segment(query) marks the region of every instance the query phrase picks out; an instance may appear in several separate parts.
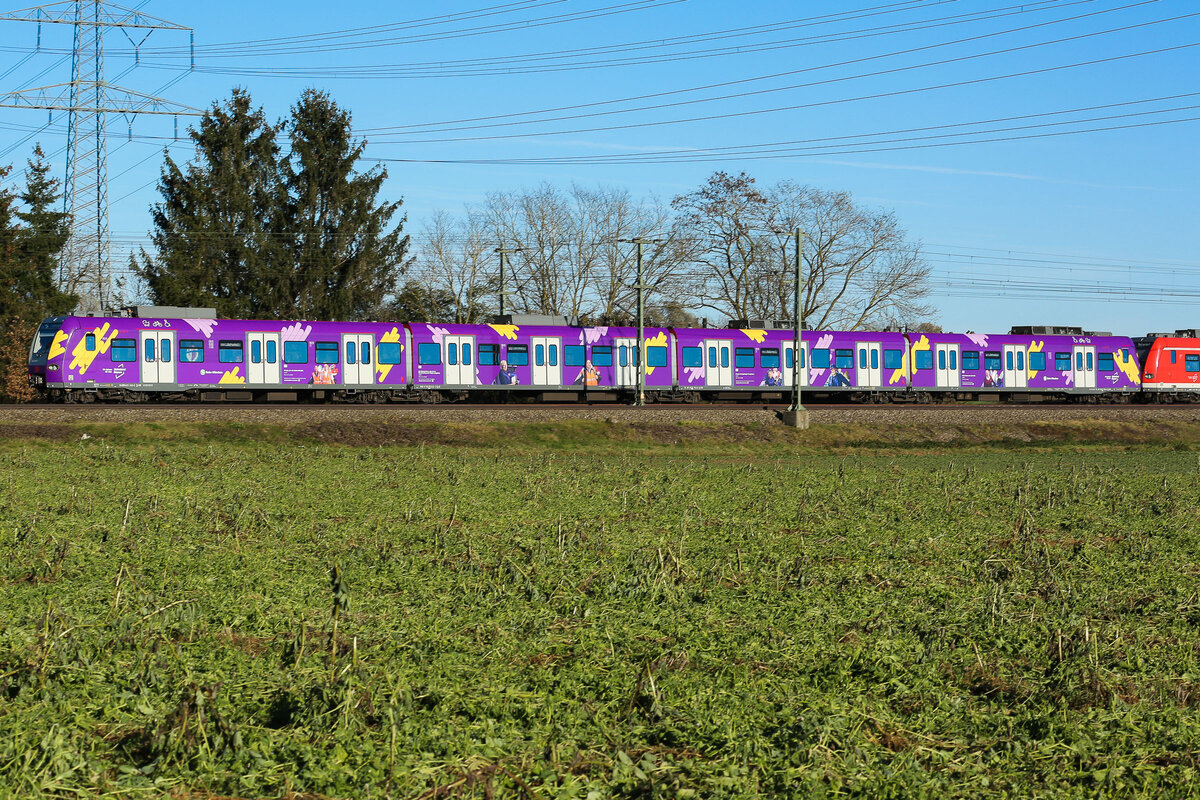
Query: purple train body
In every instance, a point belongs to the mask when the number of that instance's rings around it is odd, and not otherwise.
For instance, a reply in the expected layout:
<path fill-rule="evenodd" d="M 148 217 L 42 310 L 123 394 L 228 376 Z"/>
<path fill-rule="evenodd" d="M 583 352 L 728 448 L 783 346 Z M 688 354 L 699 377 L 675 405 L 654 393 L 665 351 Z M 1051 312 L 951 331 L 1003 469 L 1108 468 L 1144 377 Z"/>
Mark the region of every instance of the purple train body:
<path fill-rule="evenodd" d="M 607 400 L 628 397 L 636 387 L 638 350 L 636 328 L 513 324 L 466 325 L 411 323 L 231 320 L 207 318 L 133 316 L 129 317 L 63 317 L 45 320 L 30 350 L 30 380 L 49 398 L 75 402 L 157 399 L 248 400 L 346 400 L 376 402 L 435 402 L 506 393 L 552 400 Z M 798 351 L 791 330 L 646 328 L 644 333 L 646 394 L 650 401 L 740 398 L 777 399 L 790 391 L 796 359 L 802 389 L 811 397 L 849 396 L 862 401 L 913 400 L 1049 394 L 1129 399 L 1141 385 L 1137 351 L 1131 338 L 1113 337 L 805 331 Z"/>

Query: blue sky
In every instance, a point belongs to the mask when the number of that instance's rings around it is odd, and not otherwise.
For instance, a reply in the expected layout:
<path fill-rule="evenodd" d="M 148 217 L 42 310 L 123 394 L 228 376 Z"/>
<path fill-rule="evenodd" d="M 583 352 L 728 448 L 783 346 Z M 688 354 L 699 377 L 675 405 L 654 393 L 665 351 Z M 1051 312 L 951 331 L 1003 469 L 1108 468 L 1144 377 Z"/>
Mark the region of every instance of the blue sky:
<path fill-rule="evenodd" d="M 1013 324 L 1064 324 L 1131 334 L 1200 326 L 1200 230 L 1199 226 L 1200 6 L 1193 0 L 822 0 L 810 2 L 699 0 L 452 0 L 437 2 L 195 2 L 127 0 L 126 5 L 195 30 L 196 68 L 191 70 L 187 33 L 156 31 L 142 44 L 136 64 L 129 37 L 108 31 L 106 72 L 110 82 L 202 109 L 243 85 L 273 119 L 282 116 L 306 87 L 323 88 L 352 113 L 373 158 L 387 159 L 387 197 L 404 197 L 411 233 L 436 210 L 458 211 L 494 190 L 551 183 L 607 184 L 666 199 L 699 186 L 713 170 L 746 171 L 766 185 L 784 179 L 852 192 L 860 204 L 894 211 L 933 266 L 935 318 L 948 329 L 1005 331 Z M 163 145 L 180 161 L 191 152 L 168 117 L 110 118 L 110 211 L 116 262 L 145 239 Z M 33 24 L 0 21 L 0 91 L 69 81 L 69 27 L 43 25 L 39 54 Z M 66 116 L 38 111 L 0 109 L 0 163 L 23 164 L 36 140 L 62 164 Z"/>

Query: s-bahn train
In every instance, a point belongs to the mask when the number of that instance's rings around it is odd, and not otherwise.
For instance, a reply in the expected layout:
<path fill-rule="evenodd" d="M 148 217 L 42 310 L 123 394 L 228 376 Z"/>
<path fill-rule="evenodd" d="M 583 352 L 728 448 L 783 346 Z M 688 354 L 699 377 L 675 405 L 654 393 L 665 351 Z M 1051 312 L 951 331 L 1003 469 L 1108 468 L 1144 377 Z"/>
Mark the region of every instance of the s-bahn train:
<path fill-rule="evenodd" d="M 549 402 L 630 400 L 638 379 L 637 328 L 569 325 L 564 318 L 509 317 L 493 324 L 291 321 L 217 319 L 214 310 L 145 306 L 129 309 L 126 316 L 68 316 L 44 320 L 30 348 L 29 379 L 43 398 L 61 402 L 230 401 L 436 402 L 507 398 Z M 647 403 L 742 399 L 770 402 L 790 395 L 795 363 L 805 398 L 867 402 L 1075 399 L 1086 402 L 1200 402 L 1200 330 L 1131 338 L 1059 328 L 1014 328 L 1007 334 L 840 331 L 804 331 L 798 347 L 792 330 L 760 322 L 742 322 L 723 328 L 645 328 L 644 392 Z"/>

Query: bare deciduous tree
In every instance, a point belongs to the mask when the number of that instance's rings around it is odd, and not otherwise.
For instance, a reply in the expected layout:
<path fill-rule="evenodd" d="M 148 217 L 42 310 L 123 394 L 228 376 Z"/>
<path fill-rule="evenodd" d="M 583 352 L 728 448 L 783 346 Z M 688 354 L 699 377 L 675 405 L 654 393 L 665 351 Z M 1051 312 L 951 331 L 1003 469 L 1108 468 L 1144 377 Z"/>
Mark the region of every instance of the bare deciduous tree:
<path fill-rule="evenodd" d="M 446 315 L 448 321 L 459 323 L 474 323 L 482 321 L 488 315 L 490 296 L 494 290 L 497 268 L 493 251 L 495 244 L 491 239 L 487 226 L 481 215 L 468 209 L 462 217 L 454 217 L 440 210 L 423 226 L 421 245 L 415 269 L 430 289 L 441 291 L 453 297 L 453 306 Z"/>

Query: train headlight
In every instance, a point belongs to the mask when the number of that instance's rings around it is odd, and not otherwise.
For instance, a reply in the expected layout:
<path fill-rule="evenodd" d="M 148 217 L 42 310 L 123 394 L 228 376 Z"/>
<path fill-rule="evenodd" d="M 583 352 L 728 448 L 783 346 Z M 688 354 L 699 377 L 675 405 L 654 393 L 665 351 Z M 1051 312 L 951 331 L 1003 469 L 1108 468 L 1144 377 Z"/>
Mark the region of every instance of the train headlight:
<path fill-rule="evenodd" d="M 1154 378 L 1154 374 L 1148 373 L 1145 374 L 1145 379 L 1148 380 L 1153 380 Z"/>
<path fill-rule="evenodd" d="M 58 371 L 59 367 L 57 365 L 52 364 L 47 366 L 47 370 L 50 371 Z"/>

